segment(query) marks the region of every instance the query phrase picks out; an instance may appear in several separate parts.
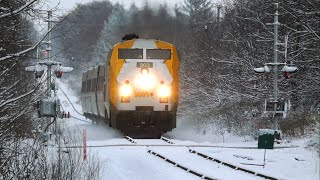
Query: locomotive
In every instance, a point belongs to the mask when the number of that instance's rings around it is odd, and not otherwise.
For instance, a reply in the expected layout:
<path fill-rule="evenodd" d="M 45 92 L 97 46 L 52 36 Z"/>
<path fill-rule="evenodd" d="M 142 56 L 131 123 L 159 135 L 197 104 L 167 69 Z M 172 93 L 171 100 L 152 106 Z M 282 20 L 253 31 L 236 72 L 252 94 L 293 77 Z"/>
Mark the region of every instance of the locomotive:
<path fill-rule="evenodd" d="M 170 131 L 176 127 L 176 116 L 178 105 L 179 61 L 177 49 L 173 44 L 155 39 L 132 39 L 118 43 L 110 50 L 106 59 L 105 63 L 88 71 L 83 73 L 82 78 L 81 96 L 80 97 L 82 108 L 85 116 L 93 120 L 93 122 L 104 121 L 109 124 L 110 127 L 118 129 L 127 135 L 137 138 L 159 138 L 161 134 Z"/>

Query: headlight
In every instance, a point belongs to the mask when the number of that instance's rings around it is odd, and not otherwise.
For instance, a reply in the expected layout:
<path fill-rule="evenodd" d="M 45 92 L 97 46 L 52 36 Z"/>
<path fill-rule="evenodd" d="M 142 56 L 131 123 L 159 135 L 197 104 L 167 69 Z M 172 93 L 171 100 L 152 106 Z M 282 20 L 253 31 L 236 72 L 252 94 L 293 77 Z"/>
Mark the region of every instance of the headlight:
<path fill-rule="evenodd" d="M 132 95 L 132 89 L 129 85 L 125 84 L 121 86 L 120 91 L 120 96 L 124 97 L 128 97 Z"/>
<path fill-rule="evenodd" d="M 153 89 L 155 87 L 155 83 L 156 81 L 154 76 L 150 74 L 140 74 L 136 77 L 135 82 L 135 86 L 140 89 L 143 90 L 145 90 L 149 91 Z"/>
<path fill-rule="evenodd" d="M 158 92 L 158 96 L 163 97 L 167 97 L 171 95 L 171 91 L 169 87 L 164 85 L 163 85 L 159 87 Z"/>

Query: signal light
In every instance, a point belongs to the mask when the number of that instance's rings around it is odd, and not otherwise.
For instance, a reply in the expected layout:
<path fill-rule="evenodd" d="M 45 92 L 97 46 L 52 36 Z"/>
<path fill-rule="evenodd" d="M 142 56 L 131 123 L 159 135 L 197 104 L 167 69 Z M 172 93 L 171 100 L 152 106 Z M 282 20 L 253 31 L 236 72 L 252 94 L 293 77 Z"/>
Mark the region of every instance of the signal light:
<path fill-rule="evenodd" d="M 298 71 L 298 68 L 293 66 L 290 67 L 290 66 L 285 65 L 282 69 L 281 71 L 286 72 L 294 72 Z"/>
<path fill-rule="evenodd" d="M 37 78 L 41 78 L 44 73 L 44 70 L 40 71 L 35 71 L 35 77 Z"/>
<path fill-rule="evenodd" d="M 284 72 L 284 76 L 286 80 L 287 79 L 289 78 L 289 72 Z"/>
<path fill-rule="evenodd" d="M 254 68 L 254 71 L 257 73 L 261 73 L 270 72 L 270 68 L 269 67 L 265 65 L 264 67 L 256 68 Z"/>
<path fill-rule="evenodd" d="M 56 71 L 54 72 L 57 78 L 61 78 L 63 74 L 63 72 L 61 71 Z"/>

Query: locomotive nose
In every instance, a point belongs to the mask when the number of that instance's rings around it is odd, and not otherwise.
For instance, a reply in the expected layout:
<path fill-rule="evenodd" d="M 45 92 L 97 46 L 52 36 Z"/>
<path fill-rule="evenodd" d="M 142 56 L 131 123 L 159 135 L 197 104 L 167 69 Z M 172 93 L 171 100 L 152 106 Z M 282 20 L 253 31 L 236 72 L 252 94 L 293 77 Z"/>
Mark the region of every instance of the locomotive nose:
<path fill-rule="evenodd" d="M 137 75 L 135 79 L 134 84 L 136 88 L 136 89 L 144 91 L 150 91 L 154 89 L 156 84 L 156 79 L 155 75 L 150 72 L 149 69 L 145 68 L 142 68 L 141 71 L 141 73 L 137 74 Z"/>

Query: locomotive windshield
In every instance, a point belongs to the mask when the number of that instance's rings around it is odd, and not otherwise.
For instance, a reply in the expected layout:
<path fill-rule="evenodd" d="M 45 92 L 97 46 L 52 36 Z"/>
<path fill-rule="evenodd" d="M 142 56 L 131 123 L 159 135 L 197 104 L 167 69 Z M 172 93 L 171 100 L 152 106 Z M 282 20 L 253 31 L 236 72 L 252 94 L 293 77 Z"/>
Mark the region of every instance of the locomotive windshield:
<path fill-rule="evenodd" d="M 171 50 L 169 49 L 147 49 L 146 52 L 147 59 L 170 59 L 171 57 Z"/>
<path fill-rule="evenodd" d="M 118 58 L 121 59 L 143 59 L 143 49 L 118 49 Z"/>

